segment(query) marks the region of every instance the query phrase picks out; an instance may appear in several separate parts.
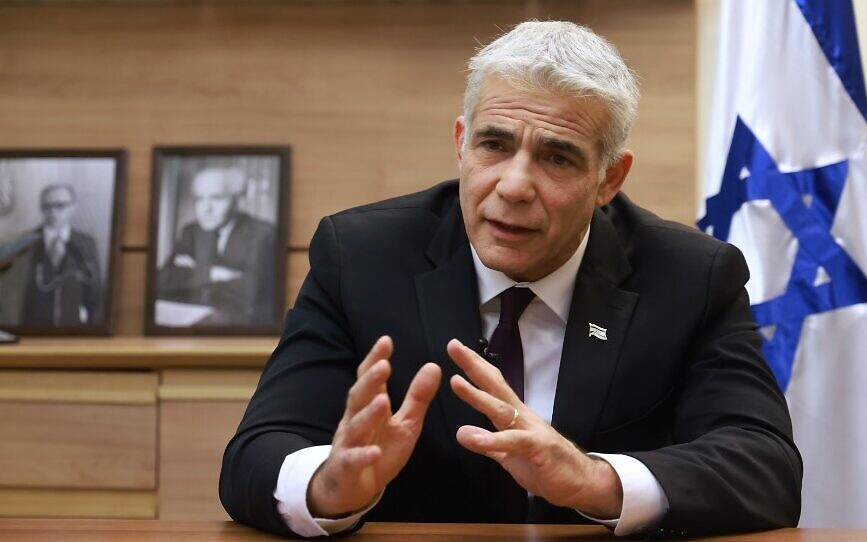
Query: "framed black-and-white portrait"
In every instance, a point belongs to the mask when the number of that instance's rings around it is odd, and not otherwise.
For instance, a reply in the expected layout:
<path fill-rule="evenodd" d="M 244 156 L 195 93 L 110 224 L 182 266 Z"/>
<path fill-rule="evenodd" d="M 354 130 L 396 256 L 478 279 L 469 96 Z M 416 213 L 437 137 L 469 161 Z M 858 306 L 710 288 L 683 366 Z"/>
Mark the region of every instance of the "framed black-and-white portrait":
<path fill-rule="evenodd" d="M 285 308 L 286 228 L 289 193 L 290 148 L 283 147 L 157 147 L 153 156 L 153 188 L 145 329 L 147 334 L 279 334 Z"/>
<path fill-rule="evenodd" d="M 111 332 L 113 287 L 118 260 L 122 206 L 125 183 L 126 153 L 121 150 L 0 150 L 0 301 L 0 329 L 23 335 L 107 335 Z"/>

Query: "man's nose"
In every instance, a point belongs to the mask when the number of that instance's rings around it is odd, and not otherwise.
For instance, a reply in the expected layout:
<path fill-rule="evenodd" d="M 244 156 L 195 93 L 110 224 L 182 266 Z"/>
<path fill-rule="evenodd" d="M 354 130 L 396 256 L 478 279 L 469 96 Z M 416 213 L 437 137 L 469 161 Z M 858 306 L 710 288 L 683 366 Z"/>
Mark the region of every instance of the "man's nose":
<path fill-rule="evenodd" d="M 534 197 L 534 162 L 530 153 L 521 151 L 514 154 L 505 165 L 496 187 L 498 195 L 510 202 L 530 202 Z"/>

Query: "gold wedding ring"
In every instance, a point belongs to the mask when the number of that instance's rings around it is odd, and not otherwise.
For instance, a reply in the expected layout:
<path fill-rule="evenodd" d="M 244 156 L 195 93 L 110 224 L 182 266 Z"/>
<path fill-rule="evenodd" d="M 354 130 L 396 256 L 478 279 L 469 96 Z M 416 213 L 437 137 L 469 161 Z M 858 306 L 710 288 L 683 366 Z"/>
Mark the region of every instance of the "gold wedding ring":
<path fill-rule="evenodd" d="M 506 430 L 510 429 L 517 423 L 519 416 L 519 412 L 517 408 L 514 408 L 514 411 L 513 416 L 511 420 L 507 426 L 503 429 Z"/>

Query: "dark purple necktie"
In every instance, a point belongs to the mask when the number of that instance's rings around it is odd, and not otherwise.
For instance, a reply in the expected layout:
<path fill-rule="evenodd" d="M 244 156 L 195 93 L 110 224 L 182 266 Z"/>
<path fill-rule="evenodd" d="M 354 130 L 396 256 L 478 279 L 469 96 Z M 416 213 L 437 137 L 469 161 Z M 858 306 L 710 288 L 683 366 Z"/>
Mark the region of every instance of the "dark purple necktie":
<path fill-rule="evenodd" d="M 524 364 L 522 344 L 518 324 L 518 320 L 535 295 L 529 288 L 511 287 L 500 294 L 501 307 L 499 323 L 492 336 L 489 345 L 489 351 L 496 355 L 496 363 L 503 374 L 506 380 L 520 399 L 524 401 Z"/>
<path fill-rule="evenodd" d="M 524 382 L 523 352 L 518 323 L 520 317 L 535 295 L 529 288 L 511 287 L 500 294 L 501 305 L 499 322 L 490 340 L 488 349 L 489 353 L 495 354 L 494 362 L 500 369 L 509 385 L 522 401 L 524 400 Z M 495 497 L 497 509 L 494 521 L 505 523 L 522 523 L 526 520 L 528 509 L 528 493 L 516 483 L 509 473 L 497 465 L 491 481 L 491 492 Z"/>

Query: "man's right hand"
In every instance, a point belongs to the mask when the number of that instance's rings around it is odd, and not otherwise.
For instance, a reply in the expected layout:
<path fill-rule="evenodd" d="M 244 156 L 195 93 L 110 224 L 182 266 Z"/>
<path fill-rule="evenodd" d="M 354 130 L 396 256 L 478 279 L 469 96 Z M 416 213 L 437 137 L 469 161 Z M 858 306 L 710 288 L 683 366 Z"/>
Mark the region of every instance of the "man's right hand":
<path fill-rule="evenodd" d="M 334 436 L 329 457 L 314 475 L 308 487 L 307 502 L 311 516 L 322 518 L 334 518 L 348 515 L 369 506 L 406 464 L 419 437 L 426 411 L 439 385 L 442 370 L 435 363 L 427 363 L 418 371 L 410 385 L 401 407 L 393 414 L 385 386 L 391 372 L 389 359 L 393 350 L 392 340 L 385 335 L 377 341 L 358 368 L 356 383 L 349 389 L 345 411 Z"/>

